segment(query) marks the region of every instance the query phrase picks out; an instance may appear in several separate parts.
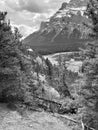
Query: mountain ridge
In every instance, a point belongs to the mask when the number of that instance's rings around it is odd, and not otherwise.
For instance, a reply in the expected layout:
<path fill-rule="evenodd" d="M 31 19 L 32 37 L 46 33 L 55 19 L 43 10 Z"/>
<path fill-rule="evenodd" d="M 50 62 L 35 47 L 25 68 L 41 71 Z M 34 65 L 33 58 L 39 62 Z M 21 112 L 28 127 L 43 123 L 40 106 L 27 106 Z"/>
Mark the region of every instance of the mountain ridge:
<path fill-rule="evenodd" d="M 76 0 L 72 0 L 68 3 L 64 2 L 59 10 L 52 16 L 51 16 L 49 20 L 41 22 L 40 29 L 32 34 L 31 34 L 26 38 L 25 38 L 23 42 L 26 44 L 30 45 L 30 47 L 43 54 L 46 53 L 51 53 L 65 51 L 78 51 L 80 47 L 84 47 L 85 46 L 84 43 L 92 39 L 89 39 L 89 34 L 92 33 L 90 28 L 87 28 L 84 24 L 84 23 L 87 24 L 91 22 L 85 14 L 86 6 L 86 2 L 89 0 L 82 0 L 78 1 Z"/>

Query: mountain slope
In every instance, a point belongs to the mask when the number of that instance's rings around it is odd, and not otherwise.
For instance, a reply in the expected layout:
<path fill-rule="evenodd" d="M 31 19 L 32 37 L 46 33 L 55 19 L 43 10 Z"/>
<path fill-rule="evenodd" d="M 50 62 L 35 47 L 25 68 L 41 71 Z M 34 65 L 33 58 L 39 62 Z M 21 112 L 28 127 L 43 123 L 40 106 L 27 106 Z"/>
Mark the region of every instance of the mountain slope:
<path fill-rule="evenodd" d="M 86 2 L 82 0 L 79 1 L 75 0 L 71 0 L 69 4 L 65 3 L 63 3 L 61 7 L 48 21 L 44 22 L 41 23 L 40 28 L 37 32 L 35 32 L 27 37 L 28 38 L 25 38 L 23 42 L 26 44 L 30 45 L 31 47 L 32 48 L 43 54 L 50 53 L 58 52 L 63 51 L 78 51 L 80 47 L 84 47 L 84 43 L 89 40 L 90 40 L 88 36 L 91 31 L 91 29 L 88 29 L 84 24 L 90 23 L 90 21 L 84 13 L 86 9 Z"/>

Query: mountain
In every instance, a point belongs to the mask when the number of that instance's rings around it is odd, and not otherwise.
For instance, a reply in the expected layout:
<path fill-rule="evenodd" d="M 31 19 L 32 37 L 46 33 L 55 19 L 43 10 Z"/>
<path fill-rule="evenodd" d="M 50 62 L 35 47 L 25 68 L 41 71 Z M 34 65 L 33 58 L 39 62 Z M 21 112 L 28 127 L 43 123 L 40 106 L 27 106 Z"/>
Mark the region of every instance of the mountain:
<path fill-rule="evenodd" d="M 88 29 L 85 25 L 91 22 L 85 14 L 86 7 L 87 3 L 87 0 L 72 0 L 68 3 L 64 2 L 59 10 L 47 21 L 43 21 L 40 26 L 40 29 L 32 34 L 25 38 L 23 42 L 42 54 L 52 53 L 66 51 L 78 51 L 80 47 L 84 47 L 84 43 L 91 39 L 87 36 L 91 33 L 91 29 Z"/>
<path fill-rule="evenodd" d="M 86 3 L 90 1 L 88 0 L 71 0 L 69 4 L 69 5 L 73 7 L 73 6 L 76 7 L 86 6 L 88 4 Z"/>

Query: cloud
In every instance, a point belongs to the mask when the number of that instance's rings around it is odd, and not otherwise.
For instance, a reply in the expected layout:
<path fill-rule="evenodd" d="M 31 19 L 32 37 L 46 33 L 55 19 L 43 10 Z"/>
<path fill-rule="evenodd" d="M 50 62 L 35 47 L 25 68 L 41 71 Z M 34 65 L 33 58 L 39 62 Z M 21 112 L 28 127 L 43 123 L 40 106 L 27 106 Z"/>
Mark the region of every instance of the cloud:
<path fill-rule="evenodd" d="M 66 1 L 64 0 L 0 0 L 0 10 L 3 11 L 7 11 L 8 13 L 8 19 L 10 19 L 12 23 L 12 24 L 17 26 L 24 37 L 28 35 L 34 31 L 39 28 L 41 21 L 45 21 L 46 20 L 58 10 L 58 7 L 59 9 L 63 1 L 64 2 Z"/>
<path fill-rule="evenodd" d="M 18 27 L 21 34 L 25 37 L 30 34 L 39 29 L 41 21 L 43 21 L 47 20 L 48 16 L 46 13 L 41 14 L 35 13 L 34 14 L 30 13 L 24 11 L 24 12 L 19 13 L 15 13 L 17 14 L 13 16 L 14 15 L 11 16 L 10 14 L 11 19 L 11 23 L 13 27 Z"/>
<path fill-rule="evenodd" d="M 30 12 L 37 13 L 42 13 L 51 7 L 50 6 L 49 3 L 48 5 L 49 1 L 50 0 L 41 0 L 43 1 L 39 0 L 4 0 L 9 7 L 12 8 L 17 11 L 26 10 Z"/>
<path fill-rule="evenodd" d="M 61 3 L 67 1 L 67 2 L 70 0 L 58 0 L 60 1 L 56 0 L 4 0 L 9 7 L 12 8 L 17 11 L 26 10 L 30 12 L 37 13 L 43 13 L 47 12 L 51 9 L 55 9 L 54 10 L 62 5 L 61 4 Z"/>
<path fill-rule="evenodd" d="M 39 0 L 34 1 L 36 0 L 33 1 L 31 0 L 24 1 L 26 0 L 19 0 L 19 4 L 22 10 L 27 10 L 31 12 L 40 13 L 44 12 L 45 10 L 48 6 L 49 5 L 42 1 L 40 3 Z"/>
<path fill-rule="evenodd" d="M 27 37 L 27 36 L 37 30 L 38 30 L 37 26 L 34 26 L 33 28 L 23 24 L 19 25 L 17 25 L 12 22 L 11 24 L 12 28 L 12 31 L 14 31 L 14 28 L 17 27 L 18 28 L 20 33 L 22 34 L 23 38 Z"/>

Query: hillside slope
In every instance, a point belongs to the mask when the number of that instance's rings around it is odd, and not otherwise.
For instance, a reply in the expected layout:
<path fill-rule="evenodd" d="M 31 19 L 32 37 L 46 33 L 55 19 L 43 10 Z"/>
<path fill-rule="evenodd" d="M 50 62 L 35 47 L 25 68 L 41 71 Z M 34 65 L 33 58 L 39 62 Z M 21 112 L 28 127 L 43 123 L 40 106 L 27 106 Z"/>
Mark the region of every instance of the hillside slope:
<path fill-rule="evenodd" d="M 1 105 L 0 103 L 0 130 L 72 130 L 65 124 L 63 124 L 63 122 L 55 117 L 54 118 L 51 114 L 43 112 L 37 112 L 31 113 L 29 112 L 25 113 L 25 117 L 24 117 L 20 115 L 19 114 L 17 111 L 12 111 L 7 108 L 6 105 Z"/>

